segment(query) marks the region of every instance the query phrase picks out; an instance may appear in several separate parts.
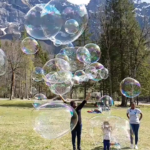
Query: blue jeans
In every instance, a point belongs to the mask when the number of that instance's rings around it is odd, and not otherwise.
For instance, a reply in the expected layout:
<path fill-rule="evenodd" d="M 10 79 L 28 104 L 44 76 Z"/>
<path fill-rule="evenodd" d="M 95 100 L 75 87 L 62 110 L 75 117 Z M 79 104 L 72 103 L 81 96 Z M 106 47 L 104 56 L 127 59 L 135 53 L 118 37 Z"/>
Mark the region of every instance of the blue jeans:
<path fill-rule="evenodd" d="M 72 141 L 73 149 L 76 149 L 76 135 L 77 137 L 77 146 L 78 150 L 82 149 L 81 148 L 81 137 L 82 129 L 82 125 L 77 125 L 73 131 L 72 132 Z"/>
<path fill-rule="evenodd" d="M 135 143 L 137 146 L 138 142 L 138 133 L 140 125 L 138 124 L 130 124 L 131 129 L 130 130 L 130 136 L 131 144 L 133 144 L 133 138 L 132 133 L 134 133 L 135 137 Z"/>
<path fill-rule="evenodd" d="M 104 146 L 104 150 L 110 150 L 110 140 L 104 140 L 103 142 Z"/>

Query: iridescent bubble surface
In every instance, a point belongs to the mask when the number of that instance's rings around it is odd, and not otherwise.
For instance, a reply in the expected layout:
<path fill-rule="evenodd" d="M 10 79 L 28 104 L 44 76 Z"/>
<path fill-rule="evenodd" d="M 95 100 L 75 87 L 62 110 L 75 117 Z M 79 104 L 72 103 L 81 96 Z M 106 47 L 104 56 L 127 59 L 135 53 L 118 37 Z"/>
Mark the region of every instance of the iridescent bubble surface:
<path fill-rule="evenodd" d="M 63 95 L 69 92 L 72 88 L 73 84 L 72 80 L 67 80 L 64 82 L 62 82 L 58 83 L 60 82 L 56 83 L 52 83 L 50 87 L 49 87 L 52 93 L 53 93 L 57 95 Z"/>
<path fill-rule="evenodd" d="M 121 92 L 125 97 L 132 98 L 139 96 L 141 92 L 141 87 L 140 83 L 136 80 L 132 78 L 129 77 L 125 78 L 125 79 L 121 81 L 120 86 L 120 90 Z"/>
<path fill-rule="evenodd" d="M 130 142 L 130 137 L 129 130 L 130 132 L 129 122 L 126 120 L 122 118 L 116 116 L 112 116 L 98 115 L 100 116 L 93 117 L 90 121 L 90 126 L 91 126 L 89 130 L 90 135 L 93 140 L 93 144 L 94 143 L 96 147 L 101 145 L 101 141 L 103 141 L 103 137 L 106 124 L 109 129 L 110 127 L 111 133 L 111 140 L 110 138 L 111 144 L 111 148 L 117 148 L 122 149 L 127 148 Z"/>
<path fill-rule="evenodd" d="M 86 74 L 83 70 L 79 70 L 75 72 L 73 79 L 74 84 L 81 84 L 83 82 L 87 82 L 89 79 Z"/>
<path fill-rule="evenodd" d="M 50 84 L 55 83 L 63 83 L 64 82 L 72 79 L 72 73 L 68 71 L 57 71 L 59 72 L 51 73 L 47 74 L 45 77 L 47 82 L 52 83 Z"/>
<path fill-rule="evenodd" d="M 3 50 L 1 48 L 0 51 L 0 76 L 2 76 L 6 73 L 7 65 L 7 59 L 5 54 Z"/>
<path fill-rule="evenodd" d="M 38 42 L 34 39 L 30 37 L 28 37 L 24 39 L 21 44 L 21 48 L 23 52 L 24 53 L 29 55 L 37 53 L 39 49 L 39 46 Z"/>
<path fill-rule="evenodd" d="M 98 62 L 96 61 L 100 60 L 101 55 L 101 51 L 99 46 L 98 45 L 93 43 L 88 43 L 90 44 L 85 45 L 85 47 L 89 52 L 91 55 L 91 63 Z"/>
<path fill-rule="evenodd" d="M 36 5 L 30 9 L 26 15 L 25 16 L 25 28 L 28 34 L 34 38 L 36 39 L 43 40 L 47 40 L 46 35 L 45 37 L 42 27 L 42 23 L 43 25 L 44 21 L 41 16 L 41 13 L 45 5 L 46 4 L 38 4 Z"/>
<path fill-rule="evenodd" d="M 98 103 L 98 107 L 101 108 L 103 114 L 104 113 L 109 113 L 110 109 L 111 111 L 111 106 L 113 106 L 113 100 L 110 96 L 106 95 L 102 96 L 104 97 L 101 97 Z"/>
<path fill-rule="evenodd" d="M 46 139 L 52 140 L 53 139 L 59 138 L 65 135 L 74 129 L 78 121 L 78 117 L 75 110 L 71 107 L 63 103 L 59 102 L 51 102 L 38 107 L 34 112 L 34 116 L 36 117 L 34 123 L 34 130 L 42 137 Z"/>
<path fill-rule="evenodd" d="M 90 64 L 91 62 L 91 55 L 89 51 L 84 47 L 80 47 L 78 48 L 76 54 L 77 52 L 76 56 L 77 54 L 77 59 L 81 62 L 85 63 L 86 64 Z"/>
<path fill-rule="evenodd" d="M 64 59 L 64 60 L 69 62 L 69 58 L 66 54 L 62 53 L 58 53 L 56 56 L 56 58 Z"/>
<path fill-rule="evenodd" d="M 36 82 L 42 81 L 43 79 L 44 72 L 42 68 L 40 67 L 35 67 L 33 72 L 32 75 L 32 79 Z"/>
<path fill-rule="evenodd" d="M 79 25 L 77 21 L 73 19 L 69 19 L 71 20 L 67 20 L 65 23 L 65 27 L 64 27 L 66 32 L 69 34 L 73 34 L 77 33 L 79 29 Z"/>
<path fill-rule="evenodd" d="M 109 72 L 107 68 L 104 68 L 100 70 L 100 75 L 102 79 L 107 79 L 109 75 Z"/>
<path fill-rule="evenodd" d="M 62 20 L 61 15 L 57 9 L 52 5 L 38 4 L 29 10 L 25 17 L 25 26 L 27 33 L 31 36 L 36 39 L 44 40 L 48 39 L 57 34 L 57 33 L 61 28 L 62 24 Z"/>
<path fill-rule="evenodd" d="M 44 94 L 40 93 L 38 94 L 37 94 L 33 97 L 37 100 L 46 100 L 47 98 Z"/>
<path fill-rule="evenodd" d="M 34 97 L 33 107 L 36 108 L 37 108 L 41 105 L 45 103 L 46 103 L 47 98 L 44 94 L 40 93 L 38 95 L 37 93 Z"/>
<path fill-rule="evenodd" d="M 102 80 L 102 78 L 100 74 L 101 73 L 101 69 L 105 68 L 104 67 L 101 63 L 95 62 L 97 63 L 93 63 L 86 67 L 85 71 L 89 79 L 96 81 L 98 81 Z"/>
<path fill-rule="evenodd" d="M 88 19 L 88 14 L 85 5 L 76 5 L 71 3 L 66 0 L 51 0 L 45 7 L 43 11 L 45 14 L 45 20 L 50 18 L 49 14 L 47 11 L 52 10 L 57 14 L 57 17 L 54 17 L 55 19 L 58 23 L 54 23 L 55 27 L 58 31 L 57 34 L 54 35 L 55 40 L 61 41 L 60 42 L 64 45 L 66 45 L 74 41 L 82 34 L 85 29 L 87 25 Z M 41 27 L 43 27 L 43 31 L 48 38 L 52 30 L 52 27 L 46 23 Z M 50 14 L 53 14 L 52 11 Z M 58 17 L 59 15 L 60 17 L 60 18 Z"/>
<path fill-rule="evenodd" d="M 43 30 L 45 36 L 49 39 L 57 34 L 60 30 L 63 24 L 63 20 L 61 19 L 63 19 L 61 13 L 58 8 L 60 7 L 56 1 L 56 3 L 51 1 L 45 5 L 44 8 L 41 13 L 41 18 L 43 22 L 41 26 Z M 57 40 L 61 42 L 59 39 L 55 39 Z"/>
<path fill-rule="evenodd" d="M 71 68 L 71 71 L 74 72 L 78 70 L 83 70 L 85 66 L 85 64 L 84 63 L 79 61 L 77 58 L 77 49 L 79 48 L 75 47 L 67 47 L 62 49 L 61 48 L 60 53 L 63 54 L 67 55 L 69 59 L 69 63 Z"/>
<path fill-rule="evenodd" d="M 59 71 L 70 71 L 71 67 L 70 69 L 70 64 L 66 61 L 62 59 L 58 58 L 54 58 L 56 59 L 52 59 L 47 62 L 46 63 L 43 67 L 43 70 L 45 74 L 43 77 L 45 81 L 49 81 L 49 77 L 50 79 L 52 74 L 53 76 L 53 73 L 57 73 Z"/>

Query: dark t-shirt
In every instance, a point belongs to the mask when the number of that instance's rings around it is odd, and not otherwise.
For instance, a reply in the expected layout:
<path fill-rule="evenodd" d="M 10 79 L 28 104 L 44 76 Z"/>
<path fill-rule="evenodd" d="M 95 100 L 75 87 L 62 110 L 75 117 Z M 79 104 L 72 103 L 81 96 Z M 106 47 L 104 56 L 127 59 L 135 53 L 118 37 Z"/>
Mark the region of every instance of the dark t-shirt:
<path fill-rule="evenodd" d="M 75 108 L 76 112 L 78 116 L 78 121 L 77 126 L 80 126 L 82 123 L 81 110 L 83 108 L 87 101 L 85 99 L 82 103 Z M 64 103 L 66 103 L 65 101 Z"/>
<path fill-rule="evenodd" d="M 78 105 L 76 109 L 75 109 L 77 113 L 78 117 L 78 121 L 77 125 L 81 125 L 82 123 L 81 110 L 84 106 L 86 104 L 86 100 L 85 100 L 79 105 Z"/>

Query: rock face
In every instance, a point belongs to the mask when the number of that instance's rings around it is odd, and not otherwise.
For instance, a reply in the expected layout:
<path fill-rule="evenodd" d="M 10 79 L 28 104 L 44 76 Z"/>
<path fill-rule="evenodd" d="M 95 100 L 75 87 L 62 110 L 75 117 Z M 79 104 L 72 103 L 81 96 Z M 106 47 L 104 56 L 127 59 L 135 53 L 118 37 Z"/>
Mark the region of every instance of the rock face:
<path fill-rule="evenodd" d="M 0 28 L 3 29 L 7 27 L 11 23 L 17 23 L 23 25 L 25 13 L 26 14 L 30 8 L 36 4 L 42 3 L 46 3 L 50 0 L 0 0 Z M 146 17 L 149 21 L 150 23 L 149 15 L 150 17 L 150 2 L 149 4 L 144 2 L 145 3 L 141 3 L 140 0 L 134 0 L 135 4 L 135 10 L 137 19 L 139 22 L 141 26 L 142 24 L 142 19 Z M 87 7 L 89 14 L 90 17 L 91 15 L 91 14 L 96 12 L 97 10 L 98 12 L 99 7 L 103 6 L 105 2 L 105 0 L 91 0 L 91 1 Z M 97 23 L 94 20 L 90 26 L 95 26 L 93 25 Z M 0 32 L 0 36 L 3 34 L 1 30 Z M 6 37 L 8 38 L 12 38 L 11 37 L 7 35 Z"/>

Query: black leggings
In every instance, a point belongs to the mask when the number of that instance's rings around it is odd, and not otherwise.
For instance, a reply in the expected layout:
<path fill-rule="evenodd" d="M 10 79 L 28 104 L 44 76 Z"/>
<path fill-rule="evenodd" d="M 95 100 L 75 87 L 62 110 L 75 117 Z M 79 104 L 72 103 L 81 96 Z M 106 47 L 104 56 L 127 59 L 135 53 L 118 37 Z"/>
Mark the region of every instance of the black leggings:
<path fill-rule="evenodd" d="M 77 137 L 77 148 L 80 149 L 81 147 L 80 148 L 81 144 L 81 135 L 82 129 L 82 125 L 77 125 L 73 131 L 72 132 L 72 141 L 73 149 L 76 149 L 76 142 L 75 144 L 76 140 L 76 135 Z"/>

